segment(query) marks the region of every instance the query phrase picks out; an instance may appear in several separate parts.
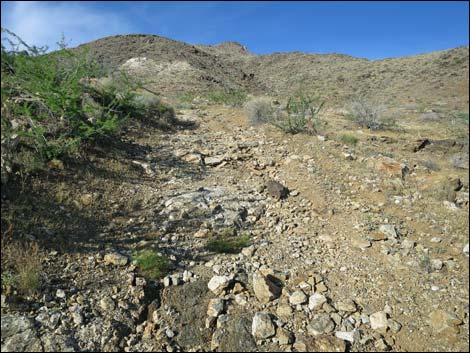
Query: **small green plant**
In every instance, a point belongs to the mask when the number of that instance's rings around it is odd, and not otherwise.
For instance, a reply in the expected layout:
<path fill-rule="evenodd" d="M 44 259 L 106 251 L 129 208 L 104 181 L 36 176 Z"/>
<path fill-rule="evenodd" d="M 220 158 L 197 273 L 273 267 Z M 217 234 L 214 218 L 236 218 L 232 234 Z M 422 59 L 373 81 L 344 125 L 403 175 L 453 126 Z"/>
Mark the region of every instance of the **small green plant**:
<path fill-rule="evenodd" d="M 351 146 L 355 146 L 357 144 L 358 140 L 358 138 L 353 135 L 349 134 L 343 134 L 341 137 L 341 141 L 346 144 Z"/>
<path fill-rule="evenodd" d="M 246 91 L 239 89 L 231 89 L 227 90 L 222 90 L 210 92 L 207 94 L 207 98 L 210 102 L 218 104 L 223 104 L 234 107 L 242 106 L 247 100 L 247 95 Z"/>
<path fill-rule="evenodd" d="M 206 245 L 206 249 L 218 253 L 236 253 L 240 252 L 242 248 L 246 247 L 250 244 L 250 240 L 249 236 L 245 235 L 241 235 L 239 236 L 220 236 L 215 239 L 209 240 Z"/>
<path fill-rule="evenodd" d="M 139 269 L 143 275 L 149 278 L 154 279 L 158 279 L 164 277 L 170 269 L 170 261 L 164 256 L 158 254 L 152 250 L 142 250 L 134 253 L 134 258 Z"/>
<path fill-rule="evenodd" d="M 285 132 L 293 134 L 304 132 L 311 134 L 316 134 L 320 122 L 318 118 L 319 114 L 325 103 L 319 96 L 300 93 L 289 98 L 285 109 L 278 109 L 275 113 L 271 123 Z"/>

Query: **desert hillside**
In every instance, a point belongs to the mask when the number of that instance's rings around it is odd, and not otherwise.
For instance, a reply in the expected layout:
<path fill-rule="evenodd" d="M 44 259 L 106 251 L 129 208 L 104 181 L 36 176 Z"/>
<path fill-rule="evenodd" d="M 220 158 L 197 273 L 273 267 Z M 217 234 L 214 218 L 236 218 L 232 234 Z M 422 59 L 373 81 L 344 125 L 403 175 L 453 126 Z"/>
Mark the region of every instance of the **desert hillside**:
<path fill-rule="evenodd" d="M 280 97 L 299 91 L 313 91 L 325 96 L 335 103 L 340 103 L 351 99 L 360 92 L 372 96 L 380 97 L 390 104 L 421 104 L 432 105 L 444 101 L 449 106 L 462 108 L 468 105 L 469 61 L 469 47 L 463 47 L 420 55 L 371 61 L 340 54 L 275 53 L 268 55 L 253 55 L 243 45 L 233 42 L 228 42 L 213 46 L 193 45 L 157 36 L 143 35 L 128 35 L 104 38 L 85 45 L 107 68 L 115 69 L 130 59 L 144 57 L 159 65 L 143 65 L 146 74 L 156 75 L 159 79 L 155 87 L 166 93 L 180 92 L 189 90 L 202 92 L 215 89 L 243 89 L 253 93 Z"/>
<path fill-rule="evenodd" d="M 2 244 L 1 325 L 1 351 L 240 352 L 282 352 L 469 351 L 469 116 L 468 112 L 469 48 L 465 47 L 409 57 L 371 61 L 340 54 L 277 53 L 257 56 L 239 43 L 225 42 L 214 46 L 192 45 L 157 36 L 123 35 L 101 39 L 70 50 L 66 49 L 50 54 L 8 51 L 2 45 L 1 228 Z"/>

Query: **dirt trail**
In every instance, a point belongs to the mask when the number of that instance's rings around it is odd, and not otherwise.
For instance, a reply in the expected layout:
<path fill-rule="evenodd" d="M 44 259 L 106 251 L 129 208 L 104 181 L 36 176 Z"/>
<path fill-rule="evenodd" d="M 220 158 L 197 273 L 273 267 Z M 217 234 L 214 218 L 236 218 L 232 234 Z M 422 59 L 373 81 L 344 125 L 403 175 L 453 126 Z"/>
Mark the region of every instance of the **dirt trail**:
<path fill-rule="evenodd" d="M 123 169 L 121 177 L 114 180 L 104 178 L 99 187 L 114 199 L 103 198 L 101 210 L 111 218 L 96 239 L 88 239 L 91 251 L 72 254 L 66 251 L 52 255 L 47 270 L 66 294 L 66 299 L 45 299 L 33 309 L 36 334 L 42 348 L 140 351 L 161 350 L 260 350 L 304 351 L 308 350 L 403 351 L 468 350 L 468 259 L 462 251 L 466 239 L 460 234 L 435 234 L 440 221 L 430 222 L 416 193 L 412 179 L 395 181 L 401 189 L 389 189 L 392 178 L 369 165 L 379 157 L 361 155 L 362 149 L 352 150 L 328 138 L 303 135 L 289 136 L 269 126 L 249 127 L 239 109 L 210 108 L 181 111 L 180 117 L 198 123 L 197 129 L 185 129 L 154 138 L 152 130 L 137 134 L 129 140 L 132 152 L 116 162 Z M 161 283 L 140 278 L 135 266 L 127 262 L 135 250 L 152 248 L 167 255 L 176 266 Z M 211 229 L 215 232 L 235 226 L 250 237 L 252 245 L 238 254 L 215 254 L 205 248 Z M 274 275 L 281 283 L 282 295 L 265 303 L 260 299 L 254 277 L 256 273 Z M 285 200 L 275 200 L 263 187 L 271 180 L 279 181 L 291 191 Z M 226 276 L 229 280 L 218 295 L 206 285 L 215 276 Z M 264 328 L 255 329 L 253 315 L 259 312 L 270 313 L 270 318 L 262 317 Z M 452 213 L 451 218 L 465 217 L 469 204 Z M 54 313 L 61 312 L 59 323 L 51 324 Z M 208 315 L 208 305 L 217 313 Z M 314 300 L 326 300 L 317 306 Z M 58 296 L 54 287 L 50 295 Z M 430 239 L 440 236 L 439 242 Z M 224 308 L 218 311 L 216 303 Z"/>

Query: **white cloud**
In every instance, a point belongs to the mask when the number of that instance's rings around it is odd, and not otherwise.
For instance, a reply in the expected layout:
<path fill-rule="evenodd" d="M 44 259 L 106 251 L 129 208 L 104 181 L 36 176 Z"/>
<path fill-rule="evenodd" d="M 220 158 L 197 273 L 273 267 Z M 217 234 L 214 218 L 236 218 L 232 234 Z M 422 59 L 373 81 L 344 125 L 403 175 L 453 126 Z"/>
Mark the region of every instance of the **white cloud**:
<path fill-rule="evenodd" d="M 17 34 L 28 44 L 41 46 L 48 45 L 50 49 L 58 49 L 56 44 L 60 39 L 63 32 L 70 46 L 74 46 L 103 37 L 118 34 L 124 34 L 133 32 L 133 26 L 121 15 L 115 12 L 109 11 L 109 7 L 105 6 L 96 7 L 87 6 L 87 2 L 69 2 L 20 1 L 16 2 L 2 2 L 2 27 L 6 28 Z"/>

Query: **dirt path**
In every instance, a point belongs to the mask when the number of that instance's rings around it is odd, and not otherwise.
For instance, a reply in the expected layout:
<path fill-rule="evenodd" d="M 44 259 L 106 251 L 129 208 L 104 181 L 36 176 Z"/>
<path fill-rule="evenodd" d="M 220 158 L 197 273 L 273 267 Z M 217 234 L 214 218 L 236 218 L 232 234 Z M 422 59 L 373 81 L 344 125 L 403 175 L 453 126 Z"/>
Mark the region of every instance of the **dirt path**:
<path fill-rule="evenodd" d="M 332 140 L 303 135 L 288 136 L 270 127 L 249 127 L 240 111 L 226 108 L 209 107 L 205 109 L 182 111 L 180 117 L 197 122 L 199 127 L 153 138 L 151 130 L 134 138 L 134 154 L 116 162 L 123 168 L 122 178 L 102 182 L 96 186 L 114 199 L 103 197 L 102 210 L 111 218 L 99 235 L 101 245 L 87 253 L 60 253 L 53 256 L 48 270 L 66 268 L 54 278 L 66 291 L 66 299 L 56 298 L 36 306 L 34 317 L 41 348 L 142 351 L 157 350 L 276 350 L 289 351 L 324 350 L 379 351 L 392 349 L 398 351 L 468 350 L 468 258 L 461 250 L 466 241 L 462 234 L 447 234 L 442 218 L 431 222 L 422 208 L 422 198 L 417 197 L 413 176 L 403 182 L 370 166 L 382 157 L 366 155 L 362 148 L 350 149 Z M 175 265 L 171 274 L 160 282 L 145 281 L 127 260 L 136 250 L 152 248 L 168 256 Z M 234 227 L 251 238 L 251 245 L 238 254 L 214 254 L 205 247 L 212 235 Z M 254 277 L 256 273 L 275 276 L 283 293 L 278 297 L 263 303 Z M 285 200 L 276 200 L 263 188 L 271 180 L 279 181 L 291 191 Z M 206 283 L 215 276 L 228 276 L 220 294 L 209 290 Z M 253 315 L 259 312 L 270 313 L 258 330 L 252 326 Z M 461 209 L 449 211 L 450 219 L 466 217 L 468 204 Z M 59 323 L 52 325 L 51 319 L 56 311 L 62 312 Z M 109 256 L 117 252 L 126 258 L 125 264 Z M 208 304 L 216 313 L 207 315 Z M 55 288 L 50 296 L 58 296 Z"/>

